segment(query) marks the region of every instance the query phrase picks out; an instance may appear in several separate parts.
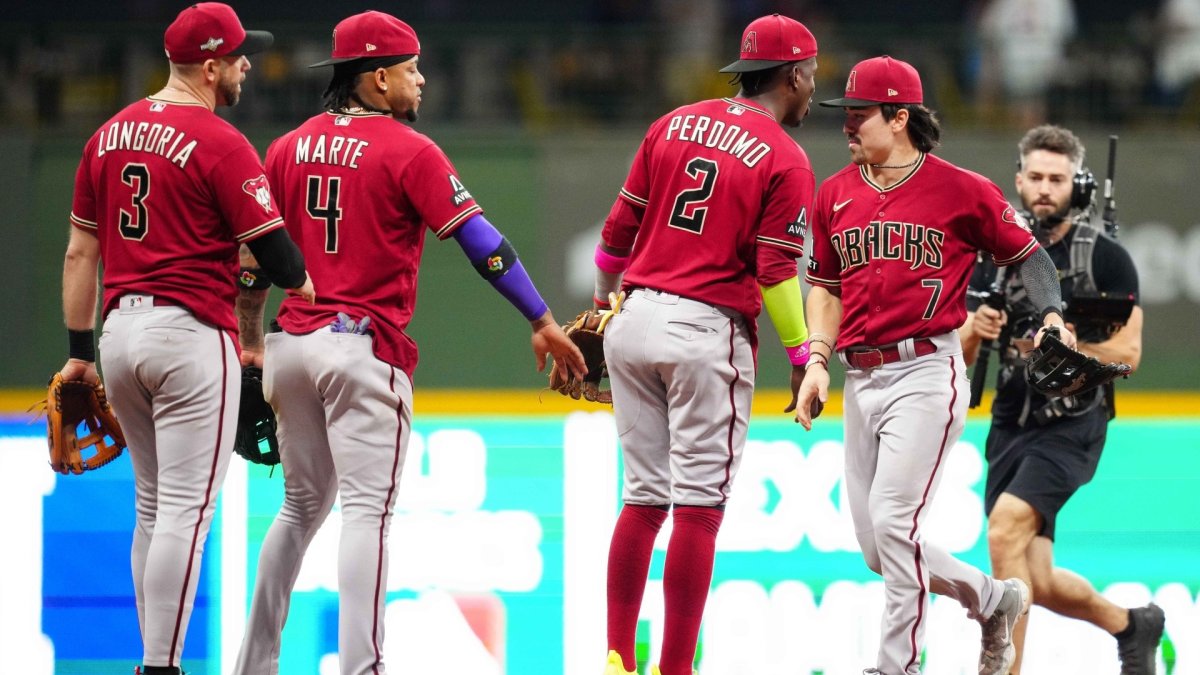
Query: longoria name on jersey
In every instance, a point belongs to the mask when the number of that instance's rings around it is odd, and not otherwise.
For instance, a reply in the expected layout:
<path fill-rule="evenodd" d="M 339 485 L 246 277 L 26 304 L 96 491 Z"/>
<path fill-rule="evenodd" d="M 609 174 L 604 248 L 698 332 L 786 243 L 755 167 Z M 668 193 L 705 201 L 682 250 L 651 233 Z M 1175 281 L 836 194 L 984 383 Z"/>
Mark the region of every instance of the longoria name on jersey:
<path fill-rule="evenodd" d="M 177 130 L 172 126 L 155 123 L 128 121 L 114 121 L 110 126 L 100 130 L 97 146 L 97 157 L 102 156 L 109 151 L 120 150 L 147 152 L 165 157 L 172 163 L 184 168 L 198 142 L 187 138 L 185 133 Z"/>
<path fill-rule="evenodd" d="M 670 119 L 665 139 L 689 142 L 708 148 L 714 148 L 738 158 L 748 167 L 754 167 L 760 160 L 771 152 L 771 147 L 737 125 L 727 124 L 721 120 L 714 120 L 704 115 L 688 114 L 675 116 Z"/>
<path fill-rule="evenodd" d="M 830 238 L 839 257 L 843 271 L 864 265 L 873 260 L 902 260 L 908 263 L 912 271 L 923 265 L 935 269 L 941 269 L 943 262 L 942 246 L 946 235 L 942 231 L 925 225 L 892 221 L 871 221 L 867 227 L 854 227 L 832 234 Z"/>
<path fill-rule="evenodd" d="M 332 165 L 343 166 L 354 169 L 359 169 L 358 162 L 369 143 L 360 139 L 335 135 L 331 137 L 321 134 L 314 136 L 301 136 L 297 138 L 295 148 L 295 164 L 318 163 Z"/>

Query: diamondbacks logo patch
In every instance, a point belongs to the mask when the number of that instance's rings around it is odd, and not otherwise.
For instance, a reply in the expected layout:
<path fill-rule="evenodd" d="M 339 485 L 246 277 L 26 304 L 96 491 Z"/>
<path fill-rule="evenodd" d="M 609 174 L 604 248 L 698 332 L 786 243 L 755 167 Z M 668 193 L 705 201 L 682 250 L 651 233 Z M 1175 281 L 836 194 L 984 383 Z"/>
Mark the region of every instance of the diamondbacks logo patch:
<path fill-rule="evenodd" d="M 200 50 L 205 51 L 216 52 L 219 47 L 225 42 L 223 38 L 210 37 L 205 43 L 200 46 Z"/>
<path fill-rule="evenodd" d="M 268 213 L 272 210 L 272 201 L 269 186 L 265 174 L 258 177 L 244 182 L 242 188 L 244 192 L 254 198 L 257 203 Z"/>
<path fill-rule="evenodd" d="M 1028 232 L 1032 232 L 1031 228 L 1025 217 L 1010 206 L 1006 208 L 1002 214 L 1002 221 L 1015 224 Z"/>

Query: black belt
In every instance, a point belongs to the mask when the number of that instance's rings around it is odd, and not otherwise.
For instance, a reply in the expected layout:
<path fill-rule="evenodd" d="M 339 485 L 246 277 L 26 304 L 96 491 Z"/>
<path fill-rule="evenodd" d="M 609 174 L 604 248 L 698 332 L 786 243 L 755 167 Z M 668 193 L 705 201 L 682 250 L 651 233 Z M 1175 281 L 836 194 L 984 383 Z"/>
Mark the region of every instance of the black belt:
<path fill-rule="evenodd" d="M 851 348 L 843 354 L 851 367 L 858 369 L 869 369 L 896 362 L 901 360 L 901 354 L 898 345 L 876 348 Z M 937 348 L 933 341 L 927 338 L 919 338 L 913 341 L 913 351 L 917 357 L 929 355 L 936 352 Z"/>

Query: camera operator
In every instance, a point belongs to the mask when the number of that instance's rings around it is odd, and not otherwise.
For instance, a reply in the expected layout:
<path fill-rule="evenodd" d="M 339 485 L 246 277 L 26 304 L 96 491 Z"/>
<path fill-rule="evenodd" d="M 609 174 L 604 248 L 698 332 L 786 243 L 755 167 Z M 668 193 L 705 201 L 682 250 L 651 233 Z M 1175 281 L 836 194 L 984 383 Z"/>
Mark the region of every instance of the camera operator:
<path fill-rule="evenodd" d="M 1079 574 L 1053 566 L 1053 547 L 1056 515 L 1075 491 L 1092 479 L 1104 447 L 1108 421 L 1115 413 L 1112 387 L 1101 387 L 1079 396 L 1048 399 L 1027 386 L 1022 355 L 1032 347 L 1032 336 L 1041 323 L 1017 276 L 1000 271 L 986 259 L 975 267 L 968 299 L 968 319 L 959 332 L 968 365 L 981 354 L 980 347 L 998 341 L 999 372 L 986 451 L 988 466 L 985 501 L 993 576 L 1023 578 L 1033 590 L 1033 602 L 1063 616 L 1087 621 L 1115 635 L 1124 675 L 1153 675 L 1164 624 L 1163 611 L 1155 604 L 1128 610 L 1107 601 Z M 1083 166 L 1085 149 L 1079 139 L 1067 129 L 1045 124 L 1032 129 L 1020 140 L 1016 187 L 1033 231 L 1059 270 L 1068 326 L 1078 336 L 1078 350 L 1103 362 L 1124 362 L 1136 368 L 1141 356 L 1142 310 L 1137 305 L 1138 277 L 1130 255 L 1105 229 L 1093 206 L 1095 179 Z M 1071 304 L 1083 305 L 1088 298 L 1121 299 L 1133 305 L 1123 322 L 1102 316 L 1078 318 Z M 1013 632 L 1018 655 L 1011 673 L 1019 674 L 1027 622 L 1020 621 Z"/>

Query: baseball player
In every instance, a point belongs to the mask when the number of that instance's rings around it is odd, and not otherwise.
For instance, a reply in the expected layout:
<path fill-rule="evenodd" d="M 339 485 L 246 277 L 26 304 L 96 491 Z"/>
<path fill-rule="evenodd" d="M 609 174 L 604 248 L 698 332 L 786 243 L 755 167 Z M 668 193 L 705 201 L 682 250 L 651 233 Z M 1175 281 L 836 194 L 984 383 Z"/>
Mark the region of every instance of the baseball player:
<path fill-rule="evenodd" d="M 741 89 L 736 97 L 703 101 L 674 110 L 650 125 L 604 227 L 595 257 L 597 272 L 595 304 L 602 308 L 609 293 L 621 287 L 629 295 L 609 325 L 604 346 L 624 464 L 623 506 L 612 536 L 607 575 L 609 675 L 635 673 L 635 634 L 655 537 L 670 512 L 674 518 L 664 571 L 665 623 L 660 664 L 651 671 L 663 675 L 690 675 L 713 569 L 715 542 L 746 438 L 756 367 L 756 318 L 765 303 L 793 364 L 793 404 L 803 373 L 807 339 L 796 260 L 801 255 L 816 181 L 806 154 L 783 128 L 798 126 L 807 115 L 814 88 L 817 42 L 810 31 L 798 21 L 775 14 L 752 21 L 743 33 L 740 59 L 721 70 L 734 75 Z"/>
<path fill-rule="evenodd" d="M 332 58 L 315 65 L 334 67 L 325 98 L 325 110 L 271 144 L 266 167 L 288 228 L 304 252 L 322 294 L 314 306 L 286 298 L 277 319 L 282 331 L 267 334 L 263 392 L 278 414 L 278 434 L 286 486 L 283 507 L 264 539 L 246 632 L 234 672 L 246 675 L 277 673 L 281 634 L 304 552 L 341 492 L 342 527 L 339 555 L 339 662 L 342 675 L 383 674 L 384 611 L 388 567 L 388 534 L 412 423 L 412 374 L 417 362 L 417 347 L 405 331 L 414 310 L 418 267 L 427 228 L 439 239 L 455 238 L 476 270 L 530 321 L 537 368 L 543 370 L 547 353 L 581 379 L 587 372 L 583 357 L 555 321 L 508 241 L 488 222 L 447 157 L 433 141 L 400 121 L 416 121 L 425 80 L 417 68 L 421 45 L 412 27 L 388 14 L 370 11 L 345 18 L 334 30 Z"/>
<path fill-rule="evenodd" d="M 206 537 L 233 444 L 240 390 L 234 302 L 239 242 L 246 243 L 273 279 L 286 288 L 299 288 L 300 303 L 314 299 L 301 254 L 283 227 L 256 151 L 232 126 L 214 114 L 215 107 L 236 105 L 250 63 L 246 57 L 271 45 L 271 33 L 245 30 L 231 7 L 211 2 L 189 6 L 167 28 L 164 40 L 171 74 L 164 89 L 125 108 L 102 126 L 87 142 L 76 176 L 69 241 L 64 266 L 64 316 L 70 339 L 70 357 L 62 371 L 64 379 L 97 380 L 93 336 L 98 264 L 103 261 L 103 330 L 99 344 L 109 397 L 127 438 L 135 477 L 136 519 L 131 555 L 135 594 L 144 649 L 142 674 L 178 673 Z"/>
<path fill-rule="evenodd" d="M 1049 400 L 1028 388 L 1016 342 L 1025 338 L 1034 310 L 1025 299 L 1021 280 L 984 263 L 978 265 L 970 283 L 973 290 L 985 292 L 999 279 L 998 290 L 1005 298 L 1008 312 L 981 304 L 978 293 L 968 296 L 968 319 L 961 332 L 965 359 L 973 363 L 984 340 L 998 339 L 1003 325 L 1010 323 L 997 392 L 992 407 L 992 424 L 985 449 L 989 466 L 985 498 L 992 565 L 996 575 L 1020 577 L 1033 588 L 1033 602 L 1065 616 L 1082 619 L 1116 635 L 1123 675 L 1155 675 L 1157 649 L 1164 630 L 1164 612 L 1155 604 L 1129 610 L 1106 600 L 1080 575 L 1054 566 L 1053 543 L 1057 513 L 1078 488 L 1090 481 L 1100 460 L 1113 407 L 1113 390 L 1101 387 L 1087 394 Z M 1105 233 L 1093 210 L 1094 179 L 1083 167 L 1085 147 L 1071 131 L 1057 126 L 1045 125 L 1032 128 L 1020 141 L 1016 187 L 1038 239 L 1060 270 L 1063 297 L 1069 308 L 1076 297 L 1099 293 L 1137 299 L 1138 272 L 1129 253 Z M 1143 312 L 1135 303 L 1127 321 L 1113 332 L 1105 321 L 1077 326 L 1078 349 L 1105 362 L 1121 361 L 1136 367 L 1140 360 Z M 1027 622 L 1022 621 L 1013 633 L 1016 656 L 1012 672 L 1019 674 Z"/>
<path fill-rule="evenodd" d="M 964 291 L 978 250 L 987 252 L 1001 265 L 1017 265 L 1042 324 L 1061 327 L 1063 342 L 1073 346 L 1074 338 L 1063 326 L 1054 264 L 992 182 L 929 154 L 940 142 L 940 128 L 934 113 L 922 105 L 922 85 L 916 69 L 906 63 L 884 55 L 858 63 L 849 73 L 844 96 L 821 105 L 845 108 L 844 128 L 852 163 L 823 182 L 817 193 L 808 280 L 814 285 L 807 302 L 811 355 L 799 398 L 797 421 L 811 428 L 810 402 L 828 400 L 828 362 L 834 351 L 845 367 L 845 486 L 858 541 L 868 566 L 885 578 L 885 608 L 877 664 L 865 672 L 898 675 L 919 674 L 931 591 L 955 597 L 983 625 L 980 675 L 1006 674 L 1013 658 L 1011 635 L 1015 621 L 1028 610 L 1030 590 L 1021 579 L 998 581 L 922 539 L 921 529 L 941 476 L 945 457 L 962 433 L 969 396 L 957 328 L 965 321 Z"/>

